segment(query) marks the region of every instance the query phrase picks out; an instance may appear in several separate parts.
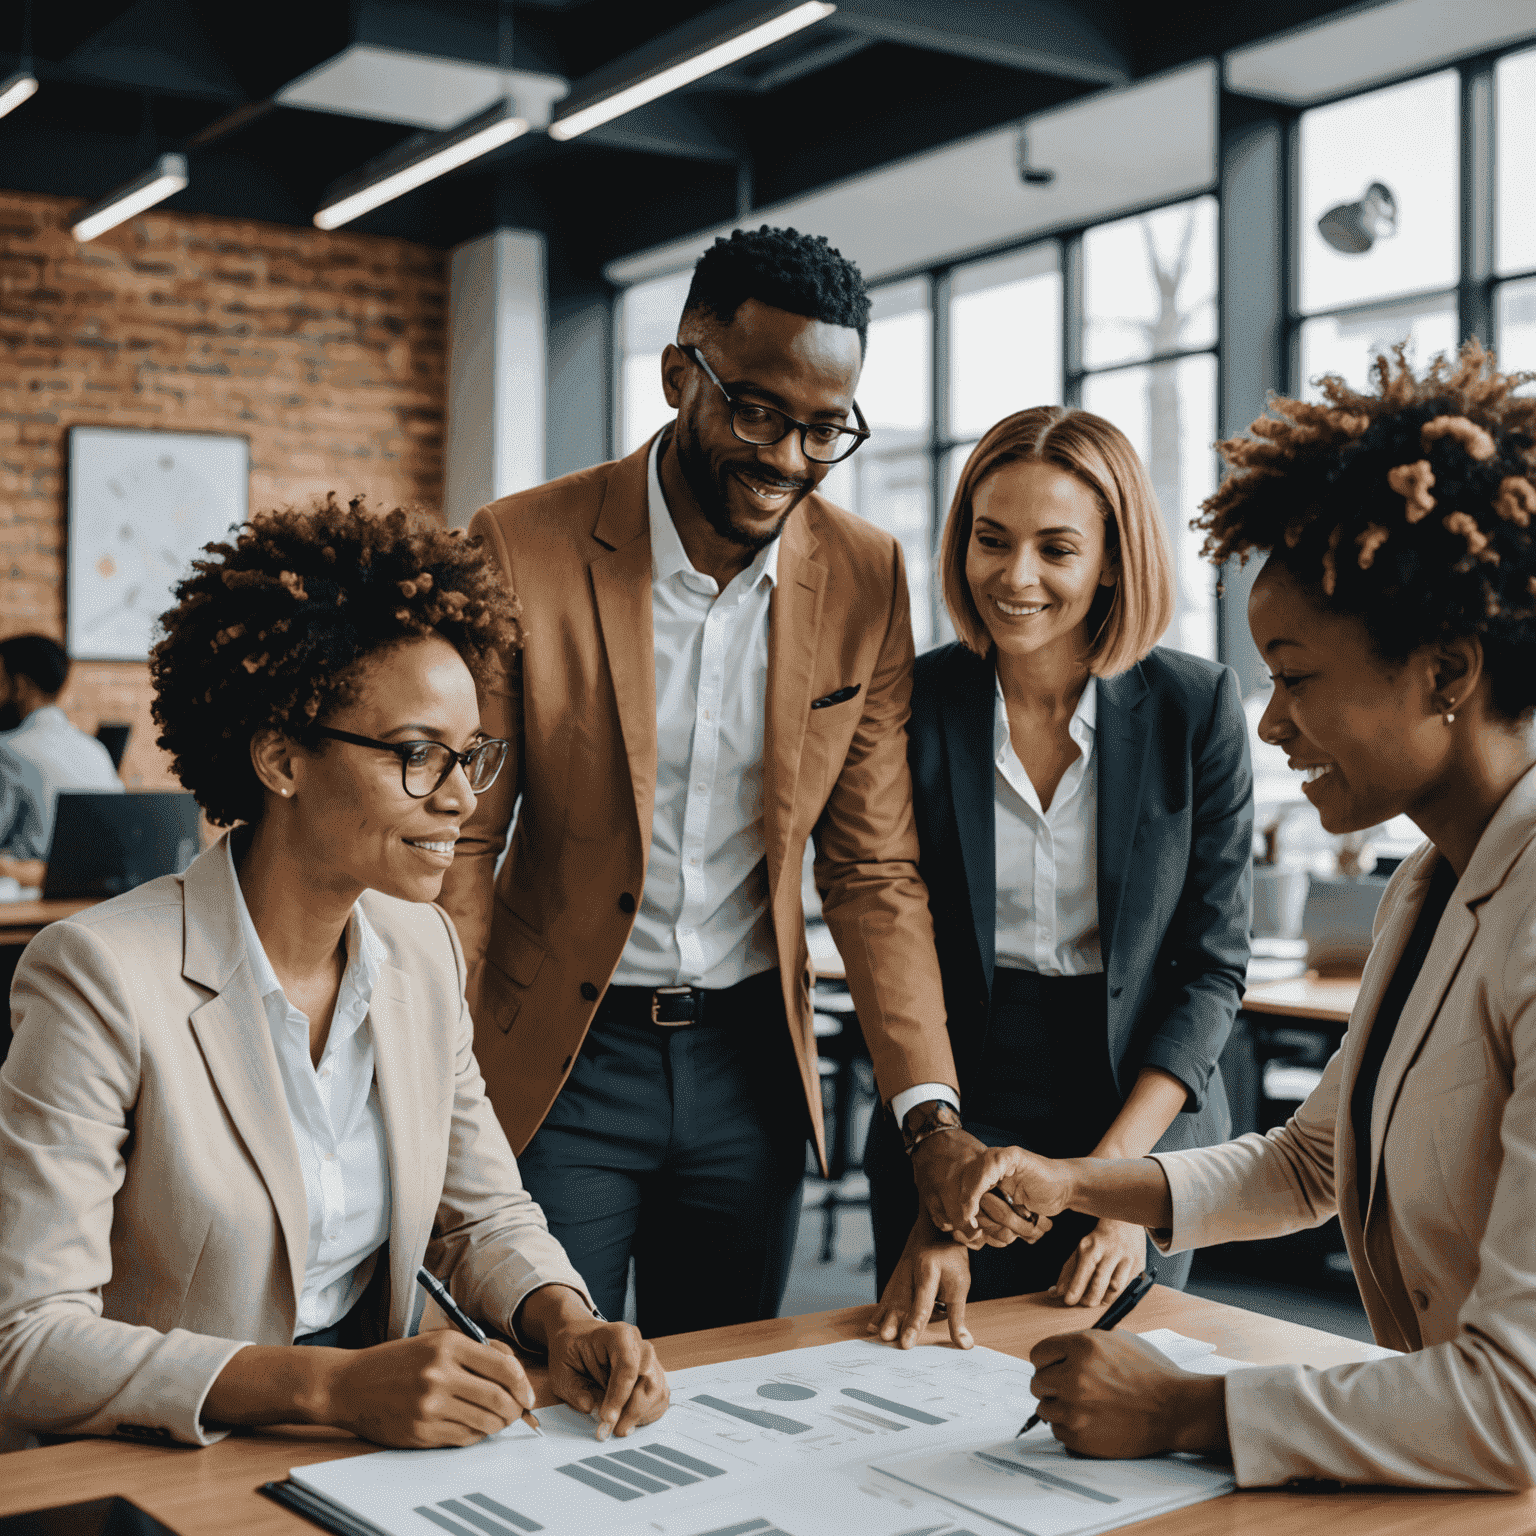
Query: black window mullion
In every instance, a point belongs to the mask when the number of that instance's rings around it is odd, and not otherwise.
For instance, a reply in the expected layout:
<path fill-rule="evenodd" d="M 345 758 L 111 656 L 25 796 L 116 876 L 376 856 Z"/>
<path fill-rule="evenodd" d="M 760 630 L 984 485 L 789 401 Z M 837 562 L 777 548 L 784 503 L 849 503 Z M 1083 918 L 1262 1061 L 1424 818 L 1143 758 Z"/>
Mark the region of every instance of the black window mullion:
<path fill-rule="evenodd" d="M 1063 400 L 1068 407 L 1081 405 L 1084 349 L 1085 301 L 1084 237 L 1080 232 L 1063 240 L 1061 250 L 1062 272 L 1062 342 Z"/>
<path fill-rule="evenodd" d="M 1494 143 L 1494 63 L 1486 57 L 1463 66 L 1460 72 L 1460 281 L 1458 287 L 1458 329 L 1460 340 L 1475 335 L 1491 346 L 1494 342 L 1493 305 L 1495 148 Z"/>
<path fill-rule="evenodd" d="M 937 550 L 947 509 L 943 504 L 943 490 L 945 447 L 950 435 L 950 350 L 951 346 L 950 303 L 952 291 L 952 271 L 947 269 L 934 274 L 929 285 L 932 328 L 931 351 L 931 413 L 928 455 L 930 476 L 930 517 L 929 544 L 932 572 L 938 576 Z M 930 580 L 929 600 L 935 637 L 940 633 L 943 608 L 941 581 Z"/>

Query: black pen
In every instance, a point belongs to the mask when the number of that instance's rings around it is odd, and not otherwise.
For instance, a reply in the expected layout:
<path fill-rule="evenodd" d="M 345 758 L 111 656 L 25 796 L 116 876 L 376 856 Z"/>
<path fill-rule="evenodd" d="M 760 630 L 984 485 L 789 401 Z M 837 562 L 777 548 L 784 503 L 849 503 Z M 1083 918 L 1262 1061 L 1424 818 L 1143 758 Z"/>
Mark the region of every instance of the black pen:
<path fill-rule="evenodd" d="M 1149 1267 L 1147 1271 L 1132 1281 L 1117 1299 L 1092 1326 L 1093 1330 L 1108 1331 L 1116 1327 L 1151 1289 L 1156 1281 L 1156 1267 Z M 1040 1422 L 1040 1415 L 1036 1413 L 1030 1416 L 1015 1437 L 1019 1437 Z"/>
<path fill-rule="evenodd" d="M 483 1344 L 488 1342 L 488 1337 L 482 1328 L 460 1308 L 444 1285 L 425 1265 L 418 1267 L 417 1278 L 418 1282 L 459 1331 L 474 1341 Z M 524 1410 L 521 1415 L 522 1421 L 542 1438 L 542 1430 L 537 1419 L 531 1410 Z"/>

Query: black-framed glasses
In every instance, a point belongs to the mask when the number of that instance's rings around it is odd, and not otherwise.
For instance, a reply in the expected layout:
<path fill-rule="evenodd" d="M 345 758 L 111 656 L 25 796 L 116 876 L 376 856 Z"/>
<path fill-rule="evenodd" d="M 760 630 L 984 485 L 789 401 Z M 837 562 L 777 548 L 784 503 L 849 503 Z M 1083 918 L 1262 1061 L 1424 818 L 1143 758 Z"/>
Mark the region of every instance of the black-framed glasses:
<path fill-rule="evenodd" d="M 798 431 L 803 454 L 811 462 L 835 464 L 847 458 L 872 435 L 856 401 L 851 404 L 858 425 L 856 429 L 829 423 L 804 423 L 778 409 L 753 402 L 740 401 L 732 397 L 697 347 L 681 344 L 679 350 L 700 367 L 720 391 L 730 409 L 733 434 L 740 440 L 758 447 L 777 444 L 792 431 Z"/>
<path fill-rule="evenodd" d="M 456 752 L 444 743 L 425 740 L 387 742 L 327 727 L 314 727 L 314 735 L 393 753 L 401 760 L 403 788 L 408 796 L 420 799 L 428 798 L 444 784 L 456 766 L 462 765 L 471 790 L 478 795 L 494 783 L 506 758 L 510 742 L 497 738 L 484 740 L 462 752 Z"/>

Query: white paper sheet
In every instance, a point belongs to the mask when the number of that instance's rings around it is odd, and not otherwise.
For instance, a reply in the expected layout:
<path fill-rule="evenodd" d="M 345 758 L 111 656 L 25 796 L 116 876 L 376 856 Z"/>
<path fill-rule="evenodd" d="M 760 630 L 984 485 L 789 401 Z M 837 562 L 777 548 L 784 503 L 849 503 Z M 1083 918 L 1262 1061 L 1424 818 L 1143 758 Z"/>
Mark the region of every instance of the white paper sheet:
<path fill-rule="evenodd" d="M 662 1420 L 623 1439 L 595 1442 L 592 1421 L 567 1408 L 540 1409 L 544 1440 L 519 1425 L 474 1447 L 434 1452 L 385 1452 L 293 1469 L 293 1480 L 392 1536 L 517 1536 L 536 1531 L 558 1536 L 984 1536 L 1090 1536 L 1232 1488 L 1228 1470 L 1180 1458 L 1105 1463 L 1071 1458 L 1041 1425 L 1018 1441 L 1013 1435 L 1033 1408 L 1030 1364 L 982 1347 L 965 1352 L 934 1345 L 903 1352 L 862 1339 L 671 1373 L 672 1405 Z"/>

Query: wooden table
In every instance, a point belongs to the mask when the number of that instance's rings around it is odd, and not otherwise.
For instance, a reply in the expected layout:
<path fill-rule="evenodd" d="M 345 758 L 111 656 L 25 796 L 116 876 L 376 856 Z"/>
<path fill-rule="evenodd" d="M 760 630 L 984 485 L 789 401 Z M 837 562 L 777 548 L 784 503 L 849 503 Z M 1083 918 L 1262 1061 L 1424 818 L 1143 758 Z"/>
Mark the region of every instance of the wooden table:
<path fill-rule="evenodd" d="M 1325 1022 L 1342 1026 L 1347 1024 L 1358 994 L 1360 983 L 1360 976 L 1320 977 L 1314 972 L 1308 972 L 1304 977 L 1261 984 L 1248 989 L 1240 1005 L 1244 1011 Z"/>
<path fill-rule="evenodd" d="M 54 921 L 74 915 L 96 904 L 95 898 L 60 900 L 32 900 L 0 903 L 0 947 L 23 947 L 45 926 Z"/>
<path fill-rule="evenodd" d="M 316 1528 L 254 1492 L 259 1483 L 284 1477 L 292 1466 L 368 1452 L 374 1448 L 341 1433 L 294 1428 L 242 1433 L 207 1449 L 155 1447 L 120 1441 L 86 1440 L 0 1457 L 0 1515 L 120 1493 L 184 1536 L 221 1536 L 233 1530 L 252 1536 L 296 1536 Z M 1124 1528 L 1141 1536 L 1314 1536 L 1323 1525 L 1332 1536 L 1526 1536 L 1536 1527 L 1536 1494 L 1419 1493 L 1374 1489 L 1326 1493 L 1274 1490 L 1243 1491 Z M 1136 1331 L 1167 1327 L 1215 1344 L 1220 1354 L 1257 1363 L 1301 1361 L 1324 1367 L 1363 1358 L 1360 1344 L 1159 1287 L 1135 1311 Z M 669 1370 L 861 1337 L 869 1309 L 861 1307 L 683 1335 L 658 1341 L 658 1353 Z M 1043 1336 L 1089 1325 L 1096 1315 L 1032 1297 L 976 1304 L 967 1319 L 978 1342 L 1021 1357 Z M 540 1403 L 551 1401 L 542 1371 L 533 1370 Z M 942 1342 L 942 1330 L 930 1327 L 927 1342 Z M 797 1531 L 794 1536 L 830 1536 L 825 1532 Z"/>

